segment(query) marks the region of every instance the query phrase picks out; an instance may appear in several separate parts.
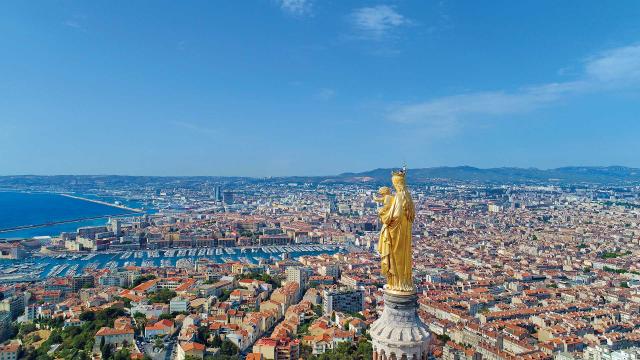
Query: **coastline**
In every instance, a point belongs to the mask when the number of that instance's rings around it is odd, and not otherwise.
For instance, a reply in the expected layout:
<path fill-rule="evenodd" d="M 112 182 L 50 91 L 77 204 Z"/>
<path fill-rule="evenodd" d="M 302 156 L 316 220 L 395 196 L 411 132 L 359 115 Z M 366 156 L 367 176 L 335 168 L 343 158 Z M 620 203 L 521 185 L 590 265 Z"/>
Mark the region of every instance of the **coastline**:
<path fill-rule="evenodd" d="M 75 231 L 76 227 L 89 226 L 99 226 L 105 224 L 108 218 L 127 216 L 141 216 L 145 211 L 94 199 L 86 198 L 81 196 L 65 194 L 51 191 L 29 191 L 14 189 L 1 189 L 0 194 L 19 194 L 39 196 L 53 196 L 49 200 L 45 199 L 35 203 L 31 204 L 29 198 L 24 200 L 20 197 L 8 202 L 5 201 L 6 211 L 13 207 L 13 201 L 18 201 L 23 204 L 29 204 L 20 207 L 17 214 L 21 214 L 22 212 L 47 214 L 50 209 L 46 207 L 52 202 L 57 203 L 55 198 L 66 199 L 64 207 L 57 206 L 62 216 L 35 216 L 25 217 L 24 222 L 16 221 L 8 221 L 0 226 L 0 239 L 8 239 L 31 238 L 39 236 L 56 236 L 65 231 Z M 90 210 L 84 211 L 83 203 L 87 204 Z M 96 210 L 96 206 L 105 208 L 105 210 Z M 75 209 L 69 213 L 64 208 Z M 57 210 L 52 214 L 58 214 Z"/>

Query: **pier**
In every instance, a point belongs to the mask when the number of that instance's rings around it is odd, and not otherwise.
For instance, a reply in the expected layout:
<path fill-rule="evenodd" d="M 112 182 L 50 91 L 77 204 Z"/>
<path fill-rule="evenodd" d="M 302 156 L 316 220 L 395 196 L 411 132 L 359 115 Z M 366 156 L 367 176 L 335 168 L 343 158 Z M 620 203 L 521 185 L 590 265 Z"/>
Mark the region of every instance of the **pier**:
<path fill-rule="evenodd" d="M 128 213 L 104 215 L 63 220 L 37 224 L 31 224 L 18 226 L 7 228 L 0 228 L 0 234 L 2 233 L 22 230 L 45 227 L 62 224 L 107 218 L 112 217 L 125 216 L 132 212 L 139 213 L 143 213 L 144 210 L 106 202 L 98 200 L 62 193 L 56 193 L 58 195 L 70 198 L 99 204 L 116 208 L 127 211 Z"/>
<path fill-rule="evenodd" d="M 45 227 L 62 224 L 78 222 L 91 220 L 95 220 L 105 218 L 115 217 L 127 215 L 126 213 L 122 213 L 124 214 L 100 215 L 102 216 L 87 217 L 75 219 L 63 220 L 50 222 L 39 224 L 35 224 L 18 226 L 9 228 L 4 228 L 0 229 L 0 234 L 2 233 L 29 229 Z"/>
<path fill-rule="evenodd" d="M 121 205 L 111 203 L 99 200 L 87 198 L 82 197 L 68 194 L 60 193 L 59 195 L 74 199 L 86 201 L 94 203 L 117 208 L 133 212 L 142 213 L 143 211 L 142 209 L 132 208 Z"/>

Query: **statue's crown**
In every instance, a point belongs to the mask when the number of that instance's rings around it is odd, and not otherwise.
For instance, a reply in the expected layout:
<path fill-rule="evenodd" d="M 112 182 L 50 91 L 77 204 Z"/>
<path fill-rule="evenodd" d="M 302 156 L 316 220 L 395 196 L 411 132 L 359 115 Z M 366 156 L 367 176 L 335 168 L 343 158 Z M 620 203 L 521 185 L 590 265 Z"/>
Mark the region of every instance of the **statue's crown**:
<path fill-rule="evenodd" d="M 392 176 L 402 177 L 404 178 L 407 172 L 406 165 L 404 165 L 400 170 L 396 170 L 392 171 Z"/>

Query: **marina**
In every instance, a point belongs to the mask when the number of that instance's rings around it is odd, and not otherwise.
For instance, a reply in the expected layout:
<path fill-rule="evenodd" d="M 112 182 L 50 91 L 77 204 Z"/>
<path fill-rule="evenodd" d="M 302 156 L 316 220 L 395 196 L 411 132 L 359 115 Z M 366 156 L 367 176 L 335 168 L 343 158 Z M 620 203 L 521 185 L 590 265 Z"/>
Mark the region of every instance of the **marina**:
<path fill-rule="evenodd" d="M 25 282 L 41 280 L 50 277 L 72 276 L 82 274 L 85 270 L 102 269 L 109 269 L 113 270 L 125 266 L 160 267 L 185 266 L 191 266 L 199 259 L 207 259 L 220 263 L 239 261 L 244 263 L 255 264 L 288 258 L 294 258 L 305 255 L 331 254 L 348 251 L 342 246 L 325 244 L 299 244 L 284 246 L 267 246 L 224 248 L 193 248 L 145 250 L 80 254 L 67 253 L 44 256 L 37 255 L 28 259 L 18 260 L 5 260 L 0 263 L 0 283 L 13 282 Z"/>

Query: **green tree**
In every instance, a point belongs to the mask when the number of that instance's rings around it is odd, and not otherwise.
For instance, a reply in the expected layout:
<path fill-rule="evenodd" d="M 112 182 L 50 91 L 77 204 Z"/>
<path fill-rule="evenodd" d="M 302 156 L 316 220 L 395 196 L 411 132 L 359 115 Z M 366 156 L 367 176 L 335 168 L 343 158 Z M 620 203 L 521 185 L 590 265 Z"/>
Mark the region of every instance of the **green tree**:
<path fill-rule="evenodd" d="M 27 334 L 28 334 L 36 330 L 36 327 L 34 323 L 30 322 L 28 323 L 24 323 L 20 324 L 18 332 L 18 336 L 23 337 Z"/>
<path fill-rule="evenodd" d="M 223 355 L 217 354 L 219 355 L 211 356 L 207 356 L 203 359 L 206 360 L 241 360 L 238 355 Z"/>
<path fill-rule="evenodd" d="M 196 341 L 203 344 L 208 345 L 208 340 L 210 333 L 210 329 L 206 326 L 200 326 L 197 328 L 197 332 Z"/>
<path fill-rule="evenodd" d="M 222 340 L 219 334 L 217 332 L 213 339 L 211 343 L 211 346 L 215 348 L 219 348 L 222 344 Z"/>
<path fill-rule="evenodd" d="M 339 343 L 335 348 L 317 356 L 312 355 L 307 359 L 314 360 L 368 360 L 372 358 L 372 346 L 370 342 L 362 338 L 357 344 L 353 344 L 345 342 Z"/>
<path fill-rule="evenodd" d="M 154 348 L 160 349 L 164 349 L 164 344 L 161 338 L 157 337 L 155 340 L 154 344 Z"/>
<path fill-rule="evenodd" d="M 357 357 L 364 360 L 365 359 L 370 359 L 372 358 L 373 350 L 371 342 L 363 339 L 358 342 L 356 353 Z"/>
<path fill-rule="evenodd" d="M 148 298 L 149 302 L 154 303 L 163 303 L 168 304 L 172 298 L 176 296 L 176 292 L 168 289 L 160 289 L 155 292 L 149 295 Z"/>
<path fill-rule="evenodd" d="M 229 340 L 225 339 L 222 343 L 220 347 L 220 354 L 223 355 L 237 355 L 239 351 L 238 347 Z"/>
<path fill-rule="evenodd" d="M 311 357 L 312 355 L 313 348 L 312 347 L 301 343 L 300 346 L 300 358 L 303 359 L 307 359 Z"/>
<path fill-rule="evenodd" d="M 83 321 L 94 321 L 95 319 L 95 313 L 91 311 L 84 311 L 86 312 L 82 312 L 79 316 L 79 319 Z"/>
<path fill-rule="evenodd" d="M 139 312 L 135 312 L 137 313 L 134 313 L 133 318 L 134 318 L 136 322 L 142 322 L 146 323 L 147 322 L 147 318 L 145 314 Z"/>
<path fill-rule="evenodd" d="M 112 345 L 110 344 L 105 344 L 105 345 L 101 347 L 102 358 L 105 359 L 109 359 L 112 353 Z"/>
<path fill-rule="evenodd" d="M 231 290 L 223 289 L 221 293 L 218 297 L 218 300 L 221 302 L 223 302 L 229 299 L 230 295 L 232 291 Z"/>
<path fill-rule="evenodd" d="M 130 351 L 127 349 L 121 349 L 113 355 L 113 360 L 130 360 L 130 355 L 131 357 Z"/>
<path fill-rule="evenodd" d="M 150 274 L 146 274 L 148 275 L 143 275 L 135 279 L 130 287 L 131 288 L 133 288 L 144 282 L 154 279 L 155 279 L 155 276 Z"/>
<path fill-rule="evenodd" d="M 163 319 L 173 320 L 174 318 L 173 314 L 169 313 L 164 313 L 159 316 L 159 320 L 165 320 Z"/>

